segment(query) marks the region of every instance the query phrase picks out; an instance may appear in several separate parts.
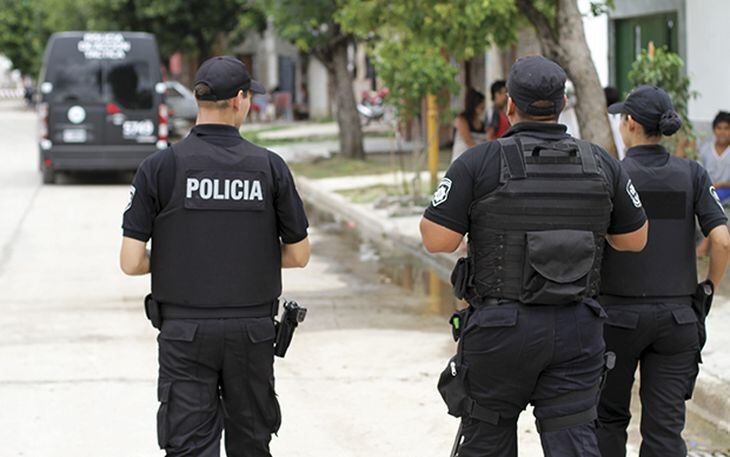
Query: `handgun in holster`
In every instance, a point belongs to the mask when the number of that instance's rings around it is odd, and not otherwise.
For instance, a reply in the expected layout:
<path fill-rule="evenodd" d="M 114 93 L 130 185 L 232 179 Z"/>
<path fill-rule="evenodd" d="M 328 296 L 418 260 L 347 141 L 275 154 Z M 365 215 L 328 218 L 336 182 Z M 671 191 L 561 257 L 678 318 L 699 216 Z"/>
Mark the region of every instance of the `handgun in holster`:
<path fill-rule="evenodd" d="M 276 330 L 275 349 L 274 354 L 279 357 L 284 357 L 292 340 L 295 330 L 299 324 L 304 321 L 307 313 L 307 309 L 300 306 L 294 301 L 285 301 L 283 307 L 283 312 L 280 321 L 276 323 Z"/>
<path fill-rule="evenodd" d="M 162 321 L 160 306 L 159 302 L 154 299 L 150 293 L 144 299 L 145 314 L 150 321 L 153 327 L 157 329 L 161 329 Z"/>

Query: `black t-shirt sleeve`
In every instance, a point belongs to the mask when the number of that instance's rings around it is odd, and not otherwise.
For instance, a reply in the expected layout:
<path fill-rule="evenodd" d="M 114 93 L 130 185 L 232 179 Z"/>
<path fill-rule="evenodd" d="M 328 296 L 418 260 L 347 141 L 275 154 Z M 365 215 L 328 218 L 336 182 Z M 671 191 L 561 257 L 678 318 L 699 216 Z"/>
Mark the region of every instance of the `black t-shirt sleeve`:
<path fill-rule="evenodd" d="M 293 177 L 288 167 L 283 159 L 275 153 L 271 152 L 271 158 L 272 170 L 274 181 L 274 203 L 277 216 L 277 223 L 280 237 L 282 242 L 286 244 L 293 244 L 301 241 L 307 237 L 308 222 L 301 199 L 297 191 Z"/>
<path fill-rule="evenodd" d="M 156 209 L 157 205 L 157 186 L 153 179 L 155 175 L 154 171 L 150 165 L 152 161 L 146 160 L 140 166 L 134 178 L 130 188 L 129 201 L 123 216 L 123 235 L 144 242 L 148 241 L 151 237 L 154 219 L 157 213 Z"/>
<path fill-rule="evenodd" d="M 461 234 L 466 234 L 470 229 L 469 211 L 473 202 L 482 198 L 494 190 L 499 184 L 500 161 L 499 156 L 500 146 L 496 141 L 478 145 L 466 151 L 453 162 L 435 192 L 431 203 L 424 213 L 425 218 L 435 223 Z"/>
<path fill-rule="evenodd" d="M 145 242 L 149 240 L 152 234 L 154 220 L 161 210 L 170 200 L 174 186 L 175 172 L 175 163 L 173 150 L 169 148 L 157 152 L 145 159 L 139 167 L 130 188 L 129 201 L 123 216 L 123 236 L 133 238 Z"/>
<path fill-rule="evenodd" d="M 609 155 L 606 151 L 600 149 L 600 155 L 608 180 L 612 184 L 613 195 L 612 197 L 613 209 L 611 216 L 610 224 L 608 228 L 608 234 L 623 234 L 630 233 L 637 230 L 643 226 L 647 219 L 638 193 L 632 183 L 628 174 L 617 160 Z"/>
<path fill-rule="evenodd" d="M 694 162 L 690 162 L 693 169 L 694 183 L 694 206 L 696 215 L 703 234 L 706 236 L 716 227 L 727 223 L 728 219 L 710 178 L 706 170 Z"/>

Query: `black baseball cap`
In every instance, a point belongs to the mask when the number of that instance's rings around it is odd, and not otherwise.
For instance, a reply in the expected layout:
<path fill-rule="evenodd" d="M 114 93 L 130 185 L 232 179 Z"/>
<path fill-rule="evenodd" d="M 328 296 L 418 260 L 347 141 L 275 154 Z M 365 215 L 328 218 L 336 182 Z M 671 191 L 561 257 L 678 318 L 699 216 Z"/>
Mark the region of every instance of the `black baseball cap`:
<path fill-rule="evenodd" d="M 643 126 L 652 130 L 657 130 L 663 117 L 665 118 L 671 115 L 674 111 L 671 99 L 665 91 L 655 86 L 643 85 L 636 88 L 632 91 L 624 102 L 615 103 L 608 107 L 609 114 L 628 114 Z"/>
<path fill-rule="evenodd" d="M 547 116 L 559 114 L 563 110 L 565 91 L 566 73 L 558 64 L 542 56 L 530 56 L 519 59 L 512 65 L 507 82 L 507 86 L 510 98 L 521 111 L 527 114 L 537 116 Z"/>
<path fill-rule="evenodd" d="M 252 79 L 244 63 L 232 56 L 218 56 L 205 60 L 196 73 L 194 85 L 203 84 L 207 86 L 211 89 L 210 93 L 202 96 L 196 96 L 199 100 L 212 101 L 226 100 L 236 96 L 240 90 L 245 91 L 250 90 L 256 93 L 262 94 L 266 92 L 264 86 L 260 83 Z"/>

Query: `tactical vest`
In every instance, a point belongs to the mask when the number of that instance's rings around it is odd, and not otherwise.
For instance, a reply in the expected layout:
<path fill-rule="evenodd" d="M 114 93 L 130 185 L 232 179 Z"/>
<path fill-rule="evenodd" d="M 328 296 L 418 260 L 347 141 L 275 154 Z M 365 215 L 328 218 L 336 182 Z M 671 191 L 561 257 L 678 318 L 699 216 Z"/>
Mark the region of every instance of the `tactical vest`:
<path fill-rule="evenodd" d="M 694 181 L 691 166 L 685 160 L 671 156 L 666 164 L 660 167 L 647 167 L 630 157 L 625 158 L 622 163 L 640 196 L 650 225 L 646 247 L 639 253 L 619 252 L 609 247 L 606 251 L 602 269 L 602 294 L 630 297 L 660 297 L 693 295 L 697 285 L 695 242 Z"/>
<path fill-rule="evenodd" d="M 472 205 L 470 213 L 469 251 L 474 271 L 473 286 L 478 297 L 515 300 L 527 304 L 559 305 L 573 303 L 598 294 L 601 260 L 612 209 L 612 201 L 606 178 L 590 143 L 576 139 L 548 142 L 528 138 L 513 137 L 500 140 L 501 176 L 498 188 Z"/>
<path fill-rule="evenodd" d="M 281 294 L 281 255 L 274 202 L 274 185 L 268 151 L 244 141 L 238 145 L 226 148 L 209 144 L 201 139 L 193 132 L 185 139 L 173 146 L 176 168 L 175 183 L 171 199 L 155 220 L 152 235 L 151 271 L 152 275 L 152 297 L 161 304 L 201 308 L 238 308 L 253 307 L 275 300 Z"/>

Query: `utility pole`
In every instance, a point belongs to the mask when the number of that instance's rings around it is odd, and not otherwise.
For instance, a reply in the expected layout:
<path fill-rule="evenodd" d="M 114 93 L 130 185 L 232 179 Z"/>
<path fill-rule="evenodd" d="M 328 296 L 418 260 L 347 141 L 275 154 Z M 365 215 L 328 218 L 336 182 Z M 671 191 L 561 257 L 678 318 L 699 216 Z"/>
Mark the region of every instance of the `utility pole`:
<path fill-rule="evenodd" d="M 427 123 L 428 161 L 430 176 L 430 183 L 432 192 L 436 188 L 438 181 L 437 177 L 439 162 L 439 143 L 438 120 L 438 109 L 435 95 L 427 95 Z"/>

